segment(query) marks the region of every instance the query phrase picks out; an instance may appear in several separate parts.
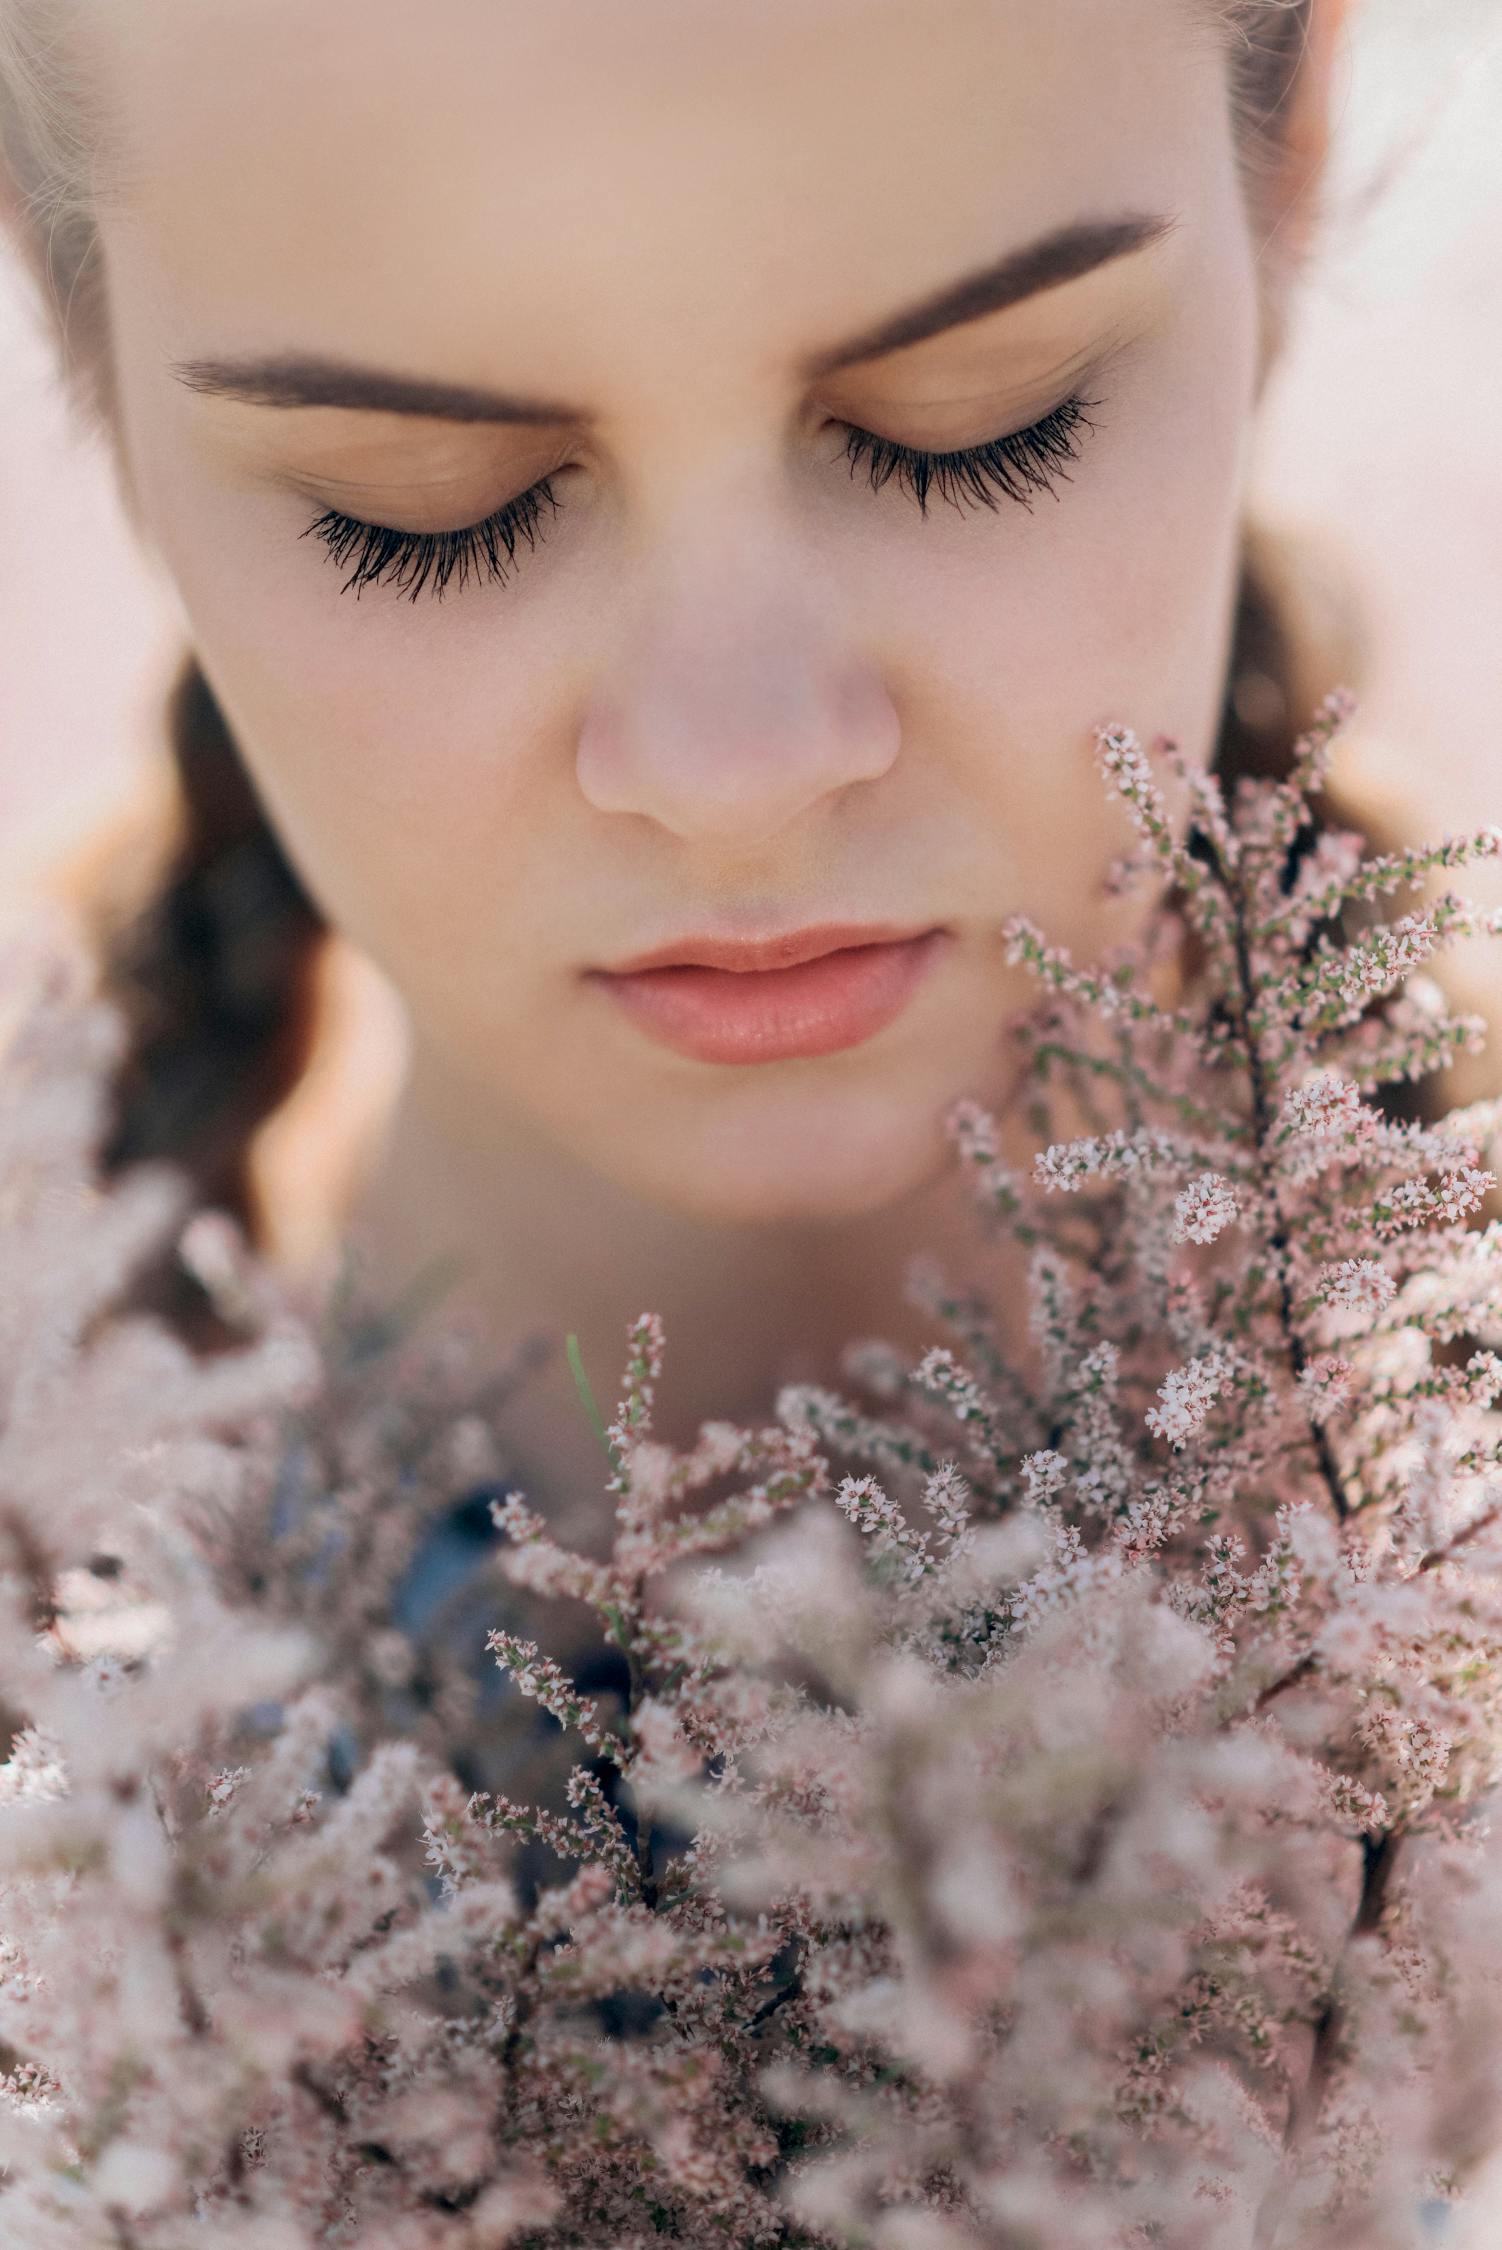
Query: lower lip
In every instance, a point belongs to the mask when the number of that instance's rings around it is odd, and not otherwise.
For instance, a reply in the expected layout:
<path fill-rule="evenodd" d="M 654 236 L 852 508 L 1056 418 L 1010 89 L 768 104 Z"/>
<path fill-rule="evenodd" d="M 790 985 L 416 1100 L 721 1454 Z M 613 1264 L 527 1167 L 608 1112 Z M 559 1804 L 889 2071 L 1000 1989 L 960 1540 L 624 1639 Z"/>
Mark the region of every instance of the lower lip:
<path fill-rule="evenodd" d="M 733 972 L 694 966 L 678 966 L 627 975 L 593 973 L 650 1039 L 681 1054 L 706 1062 L 745 1064 L 821 1056 L 854 1047 L 875 1036 L 902 1013 L 948 939 L 946 931 L 934 930 L 912 940 L 841 949 L 792 968 L 760 972 Z"/>

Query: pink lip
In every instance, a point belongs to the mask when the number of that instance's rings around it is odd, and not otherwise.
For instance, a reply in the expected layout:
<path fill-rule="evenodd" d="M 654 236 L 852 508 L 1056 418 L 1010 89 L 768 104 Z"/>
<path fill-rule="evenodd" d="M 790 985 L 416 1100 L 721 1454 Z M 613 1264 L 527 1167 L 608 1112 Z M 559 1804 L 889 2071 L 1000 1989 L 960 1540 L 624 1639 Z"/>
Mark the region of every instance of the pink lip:
<path fill-rule="evenodd" d="M 698 1060 L 734 1063 L 768 1062 L 829 1054 L 862 1043 L 893 1022 L 906 1006 L 949 936 L 940 928 L 909 934 L 846 926 L 828 926 L 766 941 L 689 941 L 637 959 L 614 972 L 589 971 L 655 1042 Z"/>

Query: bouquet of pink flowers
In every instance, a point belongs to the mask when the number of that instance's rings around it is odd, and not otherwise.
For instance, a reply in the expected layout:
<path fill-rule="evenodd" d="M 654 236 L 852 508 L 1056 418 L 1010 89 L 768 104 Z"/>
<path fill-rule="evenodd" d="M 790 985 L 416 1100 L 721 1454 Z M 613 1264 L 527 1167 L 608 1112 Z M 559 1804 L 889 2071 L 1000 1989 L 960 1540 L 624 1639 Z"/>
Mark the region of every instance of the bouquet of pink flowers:
<path fill-rule="evenodd" d="M 790 1386 L 759 1429 L 709 1421 L 686 1451 L 652 1433 L 667 1338 L 651 1313 L 632 1326 L 615 1417 L 595 1416 L 616 1537 L 608 1556 L 570 1552 L 504 1474 L 505 1371 L 342 1304 L 300 1308 L 169 1175 L 142 1171 L 104 1192 L 93 1171 L 110 1017 L 59 990 L 13 1032 L 0 1121 L 0 1687 L 11 1743 L 0 1777 L 0 2239 L 33 2250 L 288 2250 L 341 2241 L 387 2250 L 636 2250 L 667 2241 L 809 2250 L 1401 2250 L 1475 2221 L 1465 2195 L 1502 2146 L 1502 1881 L 1488 1816 L 1502 1764 L 1502 1226 L 1483 1223 L 1502 1104 L 1423 1121 L 1386 1096 L 1480 1039 L 1423 971 L 1444 943 L 1502 926 L 1448 893 L 1389 925 L 1377 902 L 1502 845 L 1502 831 L 1387 859 L 1313 818 L 1347 704 L 1333 697 L 1285 781 L 1219 785 L 1121 730 L 1101 735 L 1100 762 L 1138 837 L 1117 878 L 1155 886 L 1142 941 L 1087 971 L 1018 920 L 1008 934 L 1042 994 L 1025 1025 L 1033 1168 L 1003 1156 L 1003 1122 L 967 1102 L 950 1121 L 977 1196 L 978 1266 L 1026 1272 L 1031 1344 L 1019 1357 L 982 1279 L 919 1264 L 910 1284 L 942 1339 L 913 1367 L 880 1340 L 852 1339 L 844 1394 Z M 538 1707 L 562 1757 L 535 1797 L 474 1784 L 484 1698 L 461 1648 L 404 1626 L 399 1588 L 457 1489 L 491 1489 L 490 1656 L 508 1682 L 497 1728 Z M 197 1275 L 220 1338 L 197 1350 L 129 1302 L 132 1276 L 173 1251 Z M 593 1616 L 622 1686 L 595 1692 L 522 1626 L 520 1603 Z M 1170 1002 L 1161 971 L 1189 949 L 1196 974 Z"/>

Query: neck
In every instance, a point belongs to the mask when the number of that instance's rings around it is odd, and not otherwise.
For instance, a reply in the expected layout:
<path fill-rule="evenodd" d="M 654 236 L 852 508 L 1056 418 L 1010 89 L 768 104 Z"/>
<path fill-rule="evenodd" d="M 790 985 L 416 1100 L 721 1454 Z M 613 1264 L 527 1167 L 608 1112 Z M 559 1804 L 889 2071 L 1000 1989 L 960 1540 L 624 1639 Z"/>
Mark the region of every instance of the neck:
<path fill-rule="evenodd" d="M 914 1358 L 942 1338 L 929 1318 L 907 1303 L 903 1283 L 913 1255 L 931 1253 L 954 1279 L 973 1278 L 982 1240 L 967 1182 L 956 1165 L 900 1205 L 856 1220 L 752 1226 L 710 1223 L 653 1205 L 584 1165 L 521 1119 L 486 1112 L 482 1139 L 464 1121 L 474 1113 L 418 1055 L 392 1111 L 385 1139 L 358 1200 L 351 1230 L 369 1280 L 384 1296 L 442 1265 L 451 1273 L 445 1306 L 475 1318 L 504 1353 L 543 1331 L 549 1355 L 508 1407 L 508 1433 L 556 1493 L 559 1480 L 596 1495 L 603 1516 L 602 1457 L 567 1364 L 563 1339 L 574 1332 L 593 1391 L 608 1420 L 620 1391 L 629 1322 L 643 1311 L 656 1311 L 665 1323 L 666 1352 L 655 1417 L 656 1434 L 667 1442 L 689 1446 L 705 1418 L 766 1424 L 782 1383 L 809 1380 L 844 1389 L 840 1348 L 854 1338 L 883 1338 Z"/>

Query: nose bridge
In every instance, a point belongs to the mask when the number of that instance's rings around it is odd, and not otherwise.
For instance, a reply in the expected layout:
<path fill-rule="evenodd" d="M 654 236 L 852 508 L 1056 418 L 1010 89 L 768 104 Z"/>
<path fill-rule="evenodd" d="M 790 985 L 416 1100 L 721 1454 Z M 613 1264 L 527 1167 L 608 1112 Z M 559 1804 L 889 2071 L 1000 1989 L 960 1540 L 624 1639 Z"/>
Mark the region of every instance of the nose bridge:
<path fill-rule="evenodd" d="M 643 726 L 713 726 L 717 740 L 764 729 L 776 734 L 808 710 L 820 668 L 834 656 L 832 626 L 790 528 L 773 529 L 764 508 L 745 504 L 728 506 L 696 534 L 669 526 L 650 585 L 628 678 Z"/>
<path fill-rule="evenodd" d="M 895 754 L 895 715 L 866 666 L 790 513 L 763 475 L 743 467 L 740 475 L 699 493 L 655 517 L 621 656 L 597 687 L 579 744 L 579 783 L 598 809 L 642 812 L 683 836 L 749 844 L 766 839 L 826 795 L 885 771 Z"/>
<path fill-rule="evenodd" d="M 833 622 L 788 494 L 786 477 L 764 447 L 745 437 L 731 447 L 700 442 L 691 430 L 643 495 L 643 554 L 632 644 L 620 684 L 662 711 L 677 707 L 686 715 L 701 695 L 716 699 L 723 725 L 794 698 L 833 637 Z"/>

